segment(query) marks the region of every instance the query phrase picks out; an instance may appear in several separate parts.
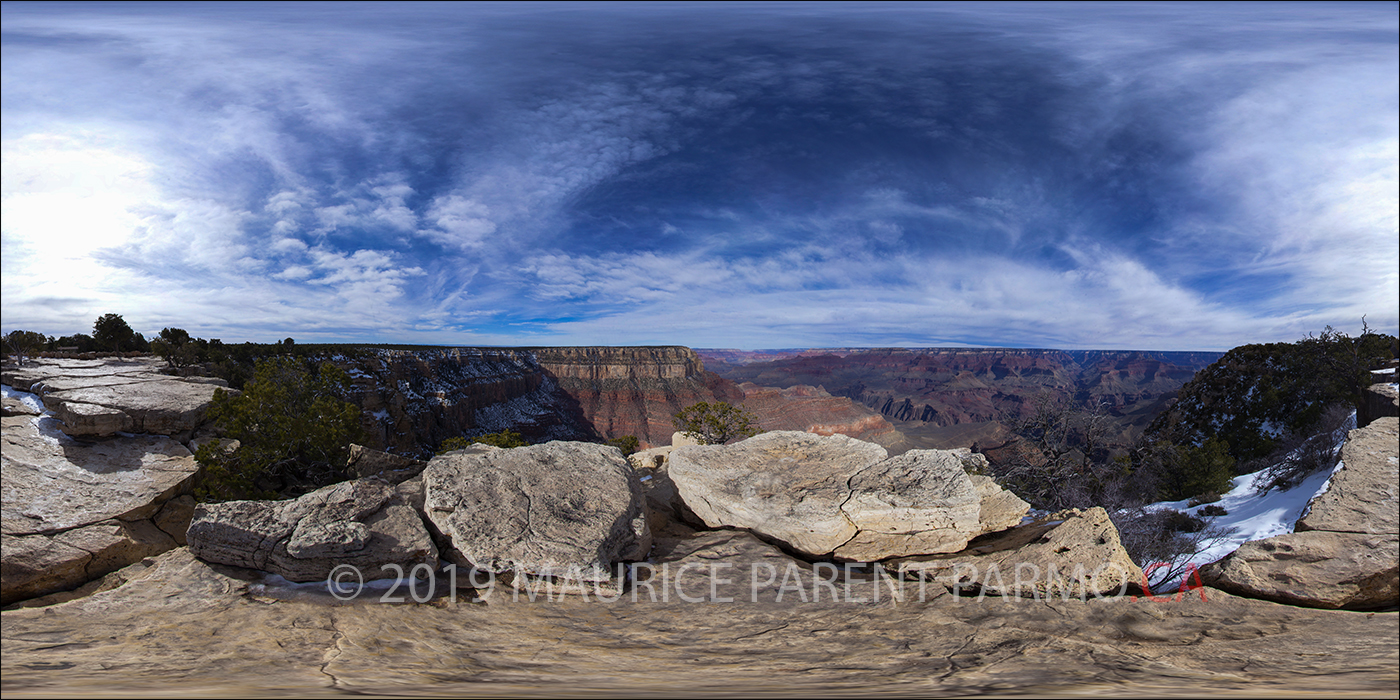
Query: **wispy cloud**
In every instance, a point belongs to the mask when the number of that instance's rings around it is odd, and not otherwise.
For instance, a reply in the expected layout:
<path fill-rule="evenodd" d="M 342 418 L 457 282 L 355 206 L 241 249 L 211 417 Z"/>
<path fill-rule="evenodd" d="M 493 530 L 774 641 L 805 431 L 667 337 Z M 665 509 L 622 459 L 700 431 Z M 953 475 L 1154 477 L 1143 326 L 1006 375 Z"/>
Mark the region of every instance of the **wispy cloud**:
<path fill-rule="evenodd" d="M 1363 313 L 1372 326 L 1395 333 L 1400 310 L 1396 14 L 1385 6 L 1013 6 L 687 6 L 353 6 L 332 11 L 313 6 L 84 6 L 6 5 L 3 10 L 3 325 L 60 334 L 86 330 L 99 313 L 121 312 L 142 331 L 175 324 L 207 337 L 474 343 L 669 343 L 735 347 L 963 344 L 1204 349 L 1295 338 L 1328 324 L 1355 330 Z"/>

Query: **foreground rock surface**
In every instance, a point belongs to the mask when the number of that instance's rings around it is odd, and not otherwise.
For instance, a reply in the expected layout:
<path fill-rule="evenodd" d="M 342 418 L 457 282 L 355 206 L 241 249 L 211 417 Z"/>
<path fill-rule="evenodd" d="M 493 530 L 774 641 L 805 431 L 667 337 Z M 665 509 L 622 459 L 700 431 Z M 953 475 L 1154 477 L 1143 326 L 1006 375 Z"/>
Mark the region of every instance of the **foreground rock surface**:
<path fill-rule="evenodd" d="M 525 447 L 484 451 L 462 450 L 435 457 L 423 473 L 425 513 L 436 529 L 450 539 L 452 549 L 443 555 L 458 564 L 497 573 L 512 572 L 596 581 L 609 578 L 615 562 L 643 560 L 652 543 L 643 490 L 631 465 L 616 448 L 589 443 L 557 441 Z"/>
<path fill-rule="evenodd" d="M 197 506 L 187 536 L 191 553 L 205 561 L 269 572 L 297 582 L 325 581 L 332 571 L 343 565 L 354 566 L 368 578 L 381 578 L 384 565 L 397 565 L 404 573 L 423 563 L 435 571 L 437 567 L 437 551 L 416 511 L 404 502 L 391 485 L 379 479 L 369 478 L 327 486 L 295 499 L 283 501 L 235 501 Z"/>
<path fill-rule="evenodd" d="M 729 446 L 680 447 L 669 454 L 666 469 L 683 501 L 708 527 L 741 527 L 782 542 L 810 556 L 832 556 L 851 561 L 876 561 L 892 557 L 959 551 L 975 536 L 1018 522 L 1029 507 L 986 478 L 975 482 L 964 469 L 965 454 L 936 450 L 914 450 L 888 460 L 883 447 L 842 435 L 822 436 L 792 431 L 772 431 Z M 984 501 L 988 504 L 986 521 L 982 516 Z"/>
<path fill-rule="evenodd" d="M 191 514 L 187 494 L 198 466 L 186 448 L 165 436 L 146 436 L 79 443 L 58 432 L 53 418 L 30 415 L 0 417 L 0 472 L 3 476 L 3 505 L 0 510 L 4 541 L 1 563 L 0 604 L 69 589 L 182 543 Z"/>
<path fill-rule="evenodd" d="M 1207 603 L 1194 595 L 1172 603 L 1112 599 L 1077 601 L 954 597 L 932 586 L 923 600 L 837 601 L 803 602 L 790 592 L 783 603 L 737 595 L 732 603 L 652 602 L 644 595 L 610 603 L 576 597 L 531 602 L 524 596 L 490 595 L 484 604 L 441 597 L 429 604 L 380 604 L 378 590 L 350 605 L 293 591 L 279 597 L 252 572 L 204 564 L 182 548 L 122 571 L 128 582 L 114 589 L 44 609 L 5 611 L 0 619 L 5 654 L 0 659 L 0 686 L 8 697 L 178 694 L 276 695 L 365 694 L 406 695 L 795 695 L 866 693 L 873 687 L 894 695 L 1042 695 L 1185 696 L 1394 694 L 1399 643 L 1397 616 L 1297 608 L 1210 591 Z M 712 563 L 725 578 L 745 579 L 742 565 L 725 574 L 720 565 L 768 561 L 781 571 L 787 561 L 741 533 L 709 533 L 664 544 L 674 557 L 657 563 Z M 690 594 L 697 595 L 710 581 L 698 575 Z"/>
<path fill-rule="evenodd" d="M 1237 594 L 1300 605 L 1334 609 L 1383 609 L 1400 604 L 1400 528 L 1398 521 L 1400 477 L 1400 419 L 1386 416 L 1350 433 L 1342 452 L 1343 468 L 1333 475 L 1326 492 L 1313 500 L 1307 513 L 1296 523 L 1296 532 L 1245 543 L 1237 551 L 1201 569 L 1201 576 L 1212 585 Z"/>
<path fill-rule="evenodd" d="M 1117 531 L 1103 508 L 1095 507 L 1086 511 L 1072 510 L 1054 515 L 1050 520 L 1019 527 L 980 541 L 975 546 L 955 554 L 892 560 L 884 564 L 890 572 L 939 582 L 975 594 L 983 592 L 1001 596 L 1040 598 L 1122 595 L 1143 579 L 1142 571 L 1131 559 L 1121 544 Z"/>

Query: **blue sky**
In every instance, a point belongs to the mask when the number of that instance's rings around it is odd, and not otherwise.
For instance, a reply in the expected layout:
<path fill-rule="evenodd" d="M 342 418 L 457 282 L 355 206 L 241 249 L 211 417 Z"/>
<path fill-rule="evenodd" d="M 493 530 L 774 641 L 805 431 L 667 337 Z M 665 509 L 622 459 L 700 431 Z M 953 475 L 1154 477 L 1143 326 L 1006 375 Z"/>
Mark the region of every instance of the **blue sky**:
<path fill-rule="evenodd" d="M 115 311 L 147 335 L 167 325 L 222 339 L 518 345 L 679 344 L 697 347 L 982 346 L 1219 350 L 1250 342 L 1291 341 L 1329 325 L 1357 334 L 1364 313 L 1372 328 L 1395 334 L 1400 310 L 1397 149 L 1400 24 L 1396 4 L 704 4 L 329 4 L 3 4 L 3 329 L 89 333 L 96 316 Z"/>

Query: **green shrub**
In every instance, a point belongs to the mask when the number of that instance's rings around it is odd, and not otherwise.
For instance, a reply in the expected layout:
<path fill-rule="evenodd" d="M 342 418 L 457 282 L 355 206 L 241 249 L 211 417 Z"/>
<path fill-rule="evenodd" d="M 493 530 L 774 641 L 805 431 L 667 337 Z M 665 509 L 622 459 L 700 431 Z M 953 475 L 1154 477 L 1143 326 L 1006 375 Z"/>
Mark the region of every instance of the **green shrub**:
<path fill-rule="evenodd" d="M 345 478 L 344 468 L 351 442 L 363 440 L 359 408 L 345 399 L 352 384 L 346 372 L 326 361 L 315 367 L 291 357 L 279 357 L 257 362 L 254 375 L 239 395 L 216 389 L 209 415 L 227 436 L 240 441 L 236 450 L 224 451 L 211 444 L 202 445 L 194 455 L 204 470 L 195 494 L 201 502 L 270 497 L 271 492 L 323 486 Z"/>
<path fill-rule="evenodd" d="M 1162 500 L 1180 500 L 1212 492 L 1229 491 L 1231 484 L 1236 460 L 1230 455 L 1228 443 L 1218 438 L 1211 438 L 1199 447 L 1177 447 L 1174 463 L 1162 476 Z"/>
<path fill-rule="evenodd" d="M 458 436 L 445 439 L 435 454 L 440 455 L 449 452 L 467 448 L 472 443 L 463 437 Z"/>
<path fill-rule="evenodd" d="M 639 439 L 634 435 L 626 435 L 615 438 L 609 439 L 606 444 L 610 446 L 617 447 L 622 453 L 625 456 L 633 454 L 637 452 L 639 448 Z"/>
<path fill-rule="evenodd" d="M 499 432 L 476 437 L 471 440 L 472 443 L 490 445 L 502 448 L 511 448 L 527 446 L 529 443 L 524 440 L 520 433 L 507 429 Z"/>
<path fill-rule="evenodd" d="M 696 440 L 701 444 L 712 445 L 724 444 L 733 439 L 750 437 L 761 432 L 756 425 L 758 419 L 746 410 L 724 402 L 700 402 L 683 409 L 674 415 L 673 422 L 676 430 Z"/>

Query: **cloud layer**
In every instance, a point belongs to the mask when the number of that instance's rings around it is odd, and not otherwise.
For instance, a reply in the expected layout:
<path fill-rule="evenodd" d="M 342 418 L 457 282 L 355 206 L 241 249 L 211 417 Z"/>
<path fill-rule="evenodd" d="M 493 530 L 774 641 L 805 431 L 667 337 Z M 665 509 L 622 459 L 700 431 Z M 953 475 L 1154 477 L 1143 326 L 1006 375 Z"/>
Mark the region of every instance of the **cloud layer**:
<path fill-rule="evenodd" d="M 1247 342 L 1292 340 L 1330 325 L 1357 333 L 1363 313 L 1372 327 L 1395 334 L 1400 310 L 1397 147 L 1397 19 L 1391 5 L 1180 6 L 870 5 L 801 6 L 459 5 L 159 6 L 6 5 L 3 10 L 3 326 L 60 334 L 87 331 L 100 313 L 119 312 L 142 332 L 178 325 L 206 338 L 463 344 L 682 344 L 704 347 L 979 345 L 1079 348 L 1223 349 Z"/>

